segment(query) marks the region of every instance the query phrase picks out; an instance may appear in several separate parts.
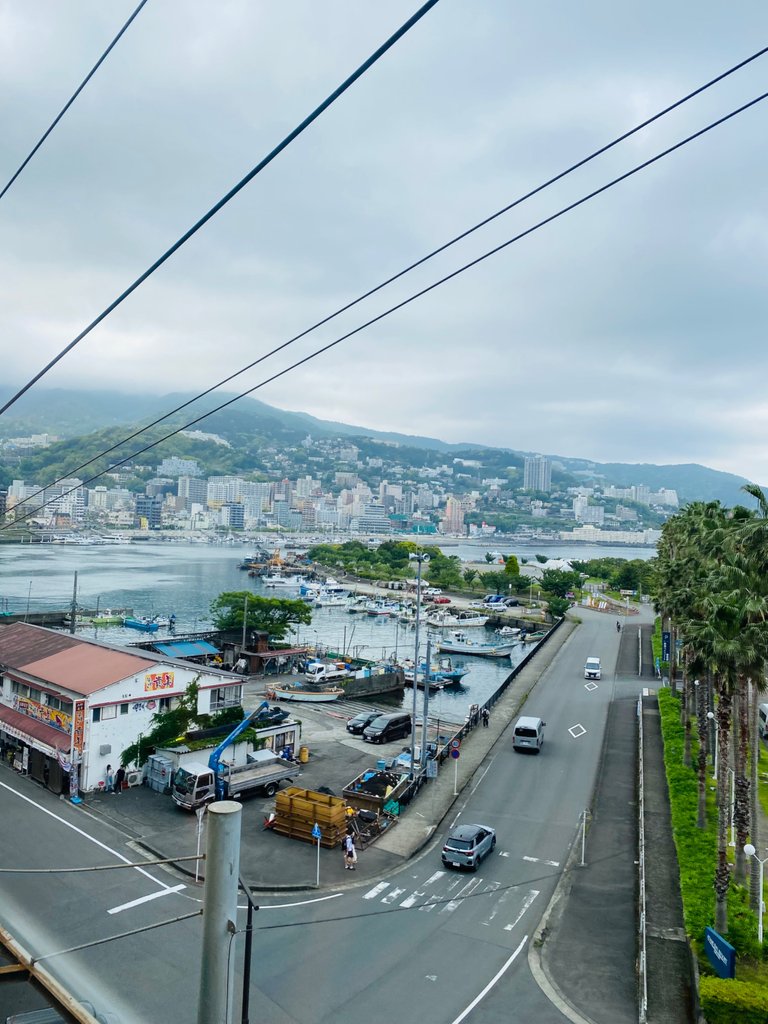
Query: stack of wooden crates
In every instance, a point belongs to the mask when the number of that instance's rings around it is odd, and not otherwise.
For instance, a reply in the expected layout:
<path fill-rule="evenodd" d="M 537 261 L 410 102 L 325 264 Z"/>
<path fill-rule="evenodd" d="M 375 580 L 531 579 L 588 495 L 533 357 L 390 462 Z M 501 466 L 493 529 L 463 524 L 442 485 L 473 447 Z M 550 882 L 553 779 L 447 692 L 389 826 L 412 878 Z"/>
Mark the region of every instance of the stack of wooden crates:
<path fill-rule="evenodd" d="M 311 834 L 316 823 L 322 832 L 320 842 L 323 847 L 332 848 L 340 844 L 346 833 L 346 802 L 341 798 L 295 787 L 290 787 L 278 792 L 276 799 L 275 821 L 271 828 L 279 834 L 309 842 L 317 842 Z"/>

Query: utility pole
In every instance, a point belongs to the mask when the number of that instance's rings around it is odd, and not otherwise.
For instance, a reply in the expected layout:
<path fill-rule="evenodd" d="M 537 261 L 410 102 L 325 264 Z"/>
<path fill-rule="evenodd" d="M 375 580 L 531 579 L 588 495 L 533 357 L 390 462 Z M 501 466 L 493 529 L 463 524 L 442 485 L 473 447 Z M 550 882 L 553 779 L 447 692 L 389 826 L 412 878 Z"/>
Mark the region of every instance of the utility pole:
<path fill-rule="evenodd" d="M 70 634 L 75 634 L 77 605 L 77 582 L 78 574 L 75 570 L 74 577 L 73 595 L 72 597 L 70 617 L 70 628 L 69 630 Z"/>
<path fill-rule="evenodd" d="M 421 593 L 422 566 L 430 560 L 429 554 L 422 552 L 409 553 L 409 559 L 417 562 L 416 616 L 415 623 L 415 645 L 413 691 L 411 746 L 411 767 L 409 779 L 413 780 L 415 773 L 414 765 L 416 738 L 417 692 L 417 686 L 419 666 L 419 636 Z"/>
<path fill-rule="evenodd" d="M 245 650 L 246 646 L 246 639 L 247 617 L 248 595 L 246 592 L 244 603 L 243 622 L 242 635 L 241 654 Z"/>
<path fill-rule="evenodd" d="M 242 805 L 234 801 L 226 800 L 211 804 L 207 812 L 208 828 L 206 855 L 206 874 L 204 896 L 202 959 L 201 965 L 198 1012 L 198 1024 L 233 1024 L 234 979 L 235 959 L 230 953 L 237 929 L 237 914 Z"/>
<path fill-rule="evenodd" d="M 420 771 L 423 776 L 426 776 L 427 754 L 428 724 L 428 718 L 430 687 L 431 642 L 428 638 L 426 650 L 426 670 L 424 683 L 423 717 L 422 721 Z"/>

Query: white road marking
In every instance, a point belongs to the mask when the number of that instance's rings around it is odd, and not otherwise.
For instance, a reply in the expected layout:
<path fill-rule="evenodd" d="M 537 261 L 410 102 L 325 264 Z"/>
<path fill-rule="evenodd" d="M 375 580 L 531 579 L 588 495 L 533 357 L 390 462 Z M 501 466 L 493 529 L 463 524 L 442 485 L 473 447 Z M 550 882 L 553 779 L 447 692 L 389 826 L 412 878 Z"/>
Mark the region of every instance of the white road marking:
<path fill-rule="evenodd" d="M 424 977 L 429 981 L 436 982 L 437 980 L 437 975 L 428 975 Z"/>
<path fill-rule="evenodd" d="M 474 879 L 466 884 L 456 895 L 456 898 L 446 904 L 439 913 L 450 913 L 454 911 L 460 906 L 464 899 L 472 893 L 482 883 L 483 879 Z"/>
<path fill-rule="evenodd" d="M 305 900 L 287 904 L 277 905 L 267 905 L 259 904 L 259 910 L 284 909 L 289 909 L 295 907 L 313 904 L 337 898 L 343 896 L 342 891 L 313 899 Z M 247 909 L 247 904 L 245 905 L 238 905 L 238 909 Z"/>
<path fill-rule="evenodd" d="M 542 863 L 548 866 L 558 867 L 560 866 L 559 862 L 554 861 L 550 860 L 543 860 L 540 858 L 528 856 L 523 856 L 523 860 L 528 862 L 535 863 Z"/>
<path fill-rule="evenodd" d="M 497 914 L 499 909 L 505 898 L 505 894 L 496 902 L 491 913 L 487 919 L 481 922 L 482 925 L 489 926 Z M 491 882 L 484 891 L 489 893 L 497 891 L 501 884 L 500 882 Z"/>
<path fill-rule="evenodd" d="M 584 684 L 584 688 L 590 692 L 594 691 L 594 690 L 598 689 L 598 684 L 593 682 L 589 682 Z"/>
<path fill-rule="evenodd" d="M 512 931 L 522 918 L 539 894 L 539 891 L 535 890 L 530 890 L 524 901 L 521 909 L 513 922 L 505 926 L 504 931 Z"/>
<path fill-rule="evenodd" d="M 27 803 L 71 830 L 125 864 L 132 863 L 129 859 L 95 838 L 57 814 L 49 810 L 34 800 L 26 796 L 4 783 L 0 783 L 0 787 Z M 164 891 L 172 889 L 141 867 L 135 867 L 132 869 L 144 876 L 157 885 L 161 886 Z"/>
<path fill-rule="evenodd" d="M 509 854 L 511 853 L 504 851 L 497 853 L 497 856 L 507 858 L 511 855 Z"/>
<path fill-rule="evenodd" d="M 493 759 L 488 763 L 488 764 L 478 780 L 472 788 L 469 795 L 473 795 L 479 786 L 482 782 L 490 768 L 492 764 Z"/>
<path fill-rule="evenodd" d="M 172 893 L 179 892 L 187 887 L 182 884 L 164 890 L 160 890 L 110 909 L 106 912 L 110 915 L 116 914 L 154 900 Z"/>
<path fill-rule="evenodd" d="M 362 897 L 363 899 L 368 900 L 373 899 L 388 888 L 390 883 L 386 882 L 379 883 Z"/>
<path fill-rule="evenodd" d="M 574 738 L 578 738 L 586 734 L 586 729 L 579 723 L 578 723 L 568 729 L 568 731 L 572 736 Z"/>
<path fill-rule="evenodd" d="M 517 948 L 511 955 L 496 974 L 485 987 L 451 1024 L 461 1024 L 477 1005 L 488 993 L 500 979 L 512 964 L 524 947 L 528 940 L 528 936 L 526 934 Z"/>
<path fill-rule="evenodd" d="M 426 894 L 423 892 L 415 891 L 400 903 L 400 907 L 407 909 L 414 905 L 417 901 L 417 900 Z"/>
<path fill-rule="evenodd" d="M 394 902 L 406 891 L 405 888 L 395 888 L 383 898 L 382 898 L 380 902 L 388 905 Z"/>

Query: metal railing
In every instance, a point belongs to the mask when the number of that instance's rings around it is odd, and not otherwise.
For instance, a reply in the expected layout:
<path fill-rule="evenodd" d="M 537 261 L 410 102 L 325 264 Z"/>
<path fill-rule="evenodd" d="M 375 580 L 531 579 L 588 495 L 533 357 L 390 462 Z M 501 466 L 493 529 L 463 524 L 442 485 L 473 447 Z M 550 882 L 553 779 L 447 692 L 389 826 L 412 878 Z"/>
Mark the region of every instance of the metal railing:
<path fill-rule="evenodd" d="M 642 696 L 638 696 L 637 705 L 638 731 L 638 841 L 639 900 L 638 905 L 639 917 L 638 921 L 639 933 L 639 1024 L 643 1024 L 647 1021 L 648 999 L 646 934 L 646 889 L 645 856 L 644 805 L 644 764 L 643 741 L 643 715 Z"/>

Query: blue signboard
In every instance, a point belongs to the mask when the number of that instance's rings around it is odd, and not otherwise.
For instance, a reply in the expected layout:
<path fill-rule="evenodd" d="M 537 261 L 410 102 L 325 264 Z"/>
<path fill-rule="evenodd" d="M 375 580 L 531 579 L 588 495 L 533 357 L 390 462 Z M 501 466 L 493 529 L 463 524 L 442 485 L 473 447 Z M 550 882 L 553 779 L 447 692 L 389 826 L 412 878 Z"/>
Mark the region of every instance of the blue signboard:
<path fill-rule="evenodd" d="M 668 662 L 670 657 L 670 649 L 671 635 L 669 631 L 662 631 L 662 661 Z"/>
<path fill-rule="evenodd" d="M 318 823 L 315 823 L 311 834 L 314 839 L 320 840 L 322 836 L 321 830 Z"/>
<path fill-rule="evenodd" d="M 736 950 L 726 940 L 710 927 L 705 927 L 705 948 L 707 956 L 717 974 L 723 978 L 735 978 L 735 968 Z"/>

